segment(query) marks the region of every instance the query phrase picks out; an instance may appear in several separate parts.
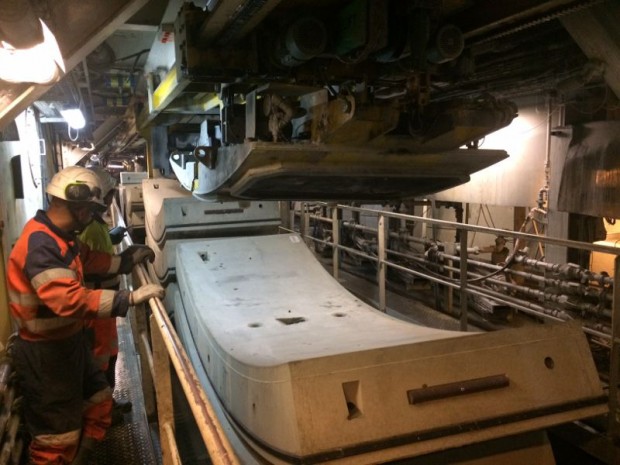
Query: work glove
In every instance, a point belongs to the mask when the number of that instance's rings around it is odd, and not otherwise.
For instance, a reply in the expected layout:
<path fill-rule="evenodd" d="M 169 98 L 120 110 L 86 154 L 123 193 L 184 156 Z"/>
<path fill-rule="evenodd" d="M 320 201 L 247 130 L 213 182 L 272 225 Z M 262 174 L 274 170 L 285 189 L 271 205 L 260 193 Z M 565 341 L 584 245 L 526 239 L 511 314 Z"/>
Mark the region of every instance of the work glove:
<path fill-rule="evenodd" d="M 119 269 L 119 273 L 124 274 L 131 272 L 134 266 L 148 259 L 151 263 L 155 257 L 154 251 L 149 247 L 145 245 L 131 245 L 120 254 L 121 262 Z"/>
<path fill-rule="evenodd" d="M 126 227 L 118 226 L 108 231 L 112 244 L 115 245 L 120 244 L 125 236 L 127 231 Z"/>
<path fill-rule="evenodd" d="M 150 299 L 155 297 L 161 299 L 165 296 L 165 291 L 163 287 L 157 284 L 147 284 L 129 293 L 129 304 L 133 306 L 146 302 Z"/>

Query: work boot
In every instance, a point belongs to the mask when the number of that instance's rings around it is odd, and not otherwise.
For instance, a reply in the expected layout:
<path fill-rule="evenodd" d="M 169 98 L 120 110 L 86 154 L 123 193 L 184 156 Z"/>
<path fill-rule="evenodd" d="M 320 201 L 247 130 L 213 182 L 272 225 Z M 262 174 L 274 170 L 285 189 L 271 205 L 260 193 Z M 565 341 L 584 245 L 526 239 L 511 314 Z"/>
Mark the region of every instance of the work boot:
<path fill-rule="evenodd" d="M 71 465 L 88 465 L 89 461 L 92 457 L 97 442 L 94 438 L 88 437 L 83 437 L 81 441 L 76 455 L 74 459 L 71 463 Z"/>

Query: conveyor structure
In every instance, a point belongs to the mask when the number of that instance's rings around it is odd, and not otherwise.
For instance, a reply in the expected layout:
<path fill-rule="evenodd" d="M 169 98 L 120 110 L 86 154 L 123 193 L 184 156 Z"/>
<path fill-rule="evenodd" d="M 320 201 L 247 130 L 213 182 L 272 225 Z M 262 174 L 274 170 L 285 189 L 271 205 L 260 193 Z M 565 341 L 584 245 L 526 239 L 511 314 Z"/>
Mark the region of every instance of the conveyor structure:
<path fill-rule="evenodd" d="M 132 173 L 133 177 L 125 176 L 121 177 L 121 182 L 118 188 L 118 196 L 121 213 L 129 229 L 134 240 L 143 241 L 145 234 L 145 215 L 143 198 L 142 181 L 145 177 L 146 173 Z"/>
<path fill-rule="evenodd" d="M 204 375 L 205 391 L 211 391 L 234 430 L 262 459 L 270 463 L 381 463 L 407 457 L 415 457 L 543 429 L 549 426 L 606 413 L 606 402 L 582 328 L 569 324 L 548 324 L 489 333 L 462 333 L 427 328 L 397 320 L 369 307 L 349 293 L 322 268 L 297 234 L 209 239 L 177 244 L 177 284 L 167 288 L 179 323 L 180 337 Z M 501 457 L 519 453 L 521 463 L 554 464 L 548 445 L 516 450 L 513 440 Z"/>
<path fill-rule="evenodd" d="M 174 280 L 175 250 L 179 243 L 188 242 L 210 237 L 217 237 L 268 234 L 276 233 L 280 224 L 279 203 L 266 201 L 202 201 L 183 188 L 177 179 L 155 178 L 143 180 L 139 194 L 143 199 L 145 220 L 146 242 L 155 252 L 154 269 L 159 280 L 164 283 Z"/>
<path fill-rule="evenodd" d="M 205 11 L 187 3 L 168 14 L 174 18 L 174 46 L 154 45 L 147 63 L 154 68 L 147 81 L 147 102 L 135 116 L 136 128 L 142 132 L 152 127 L 153 167 L 176 175 L 186 188 L 201 198 L 269 200 L 387 200 L 429 194 L 467 182 L 471 174 L 508 158 L 506 151 L 479 149 L 479 143 L 485 136 L 510 124 L 518 114 L 514 102 L 485 93 L 446 101 L 430 98 L 435 90 L 430 78 L 444 69 L 435 65 L 458 59 L 464 40 L 460 30 L 451 24 L 433 24 L 438 34 L 456 47 L 453 54 L 438 61 L 429 37 L 416 37 L 432 25 L 431 12 L 440 13 L 439 4 L 429 7 L 409 6 L 401 2 L 323 2 L 312 5 L 312 15 L 303 14 L 308 4 L 290 2 L 241 2 L 237 5 L 218 2 Z M 404 41 L 410 34 L 411 47 L 421 54 L 419 63 L 410 56 Z"/>

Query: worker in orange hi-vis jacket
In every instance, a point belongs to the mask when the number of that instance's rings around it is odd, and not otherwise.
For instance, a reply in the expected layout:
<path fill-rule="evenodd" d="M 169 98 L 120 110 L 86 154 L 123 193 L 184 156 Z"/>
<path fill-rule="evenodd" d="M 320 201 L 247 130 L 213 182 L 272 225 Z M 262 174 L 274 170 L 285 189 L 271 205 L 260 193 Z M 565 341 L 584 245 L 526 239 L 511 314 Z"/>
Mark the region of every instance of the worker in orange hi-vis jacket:
<path fill-rule="evenodd" d="M 86 321 L 88 339 L 91 344 L 95 363 L 105 374 L 110 387 L 114 391 L 116 378 L 115 373 L 118 350 L 118 336 L 116 322 L 116 317 L 92 319 Z M 114 254 L 114 246 L 121 241 L 124 233 L 120 233 L 117 237 L 110 233 L 108 224 L 99 212 L 94 212 L 93 219 L 79 235 L 79 240 L 93 250 Z M 103 202 L 108 210 L 114 198 L 116 185 L 116 180 L 104 169 L 98 166 L 88 167 L 98 176 L 102 189 Z M 118 275 L 100 277 L 86 275 L 86 286 L 95 289 L 119 289 L 120 279 Z M 123 414 L 130 411 L 132 407 L 131 402 L 121 399 L 113 399 L 112 420 L 112 425 L 121 423 L 124 418 Z"/>
<path fill-rule="evenodd" d="M 32 437 L 29 451 L 31 464 L 83 465 L 87 463 L 97 441 L 102 440 L 111 421 L 112 395 L 104 374 L 96 367 L 84 335 L 84 320 L 125 316 L 130 306 L 145 302 L 154 297 L 162 298 L 165 292 L 160 285 L 148 284 L 133 291 L 121 290 L 89 289 L 84 284 L 84 274 L 105 275 L 129 273 L 138 262 L 154 258 L 153 250 L 145 246 L 131 246 L 119 255 L 93 251 L 79 242 L 76 235 L 91 222 L 95 211 L 105 209 L 100 182 L 96 174 L 85 168 L 74 166 L 60 170 L 45 188 L 51 202 L 47 211 L 40 210 L 25 226 L 9 257 L 7 275 L 11 315 L 19 330 L 11 351 L 23 399 L 25 424 Z"/>

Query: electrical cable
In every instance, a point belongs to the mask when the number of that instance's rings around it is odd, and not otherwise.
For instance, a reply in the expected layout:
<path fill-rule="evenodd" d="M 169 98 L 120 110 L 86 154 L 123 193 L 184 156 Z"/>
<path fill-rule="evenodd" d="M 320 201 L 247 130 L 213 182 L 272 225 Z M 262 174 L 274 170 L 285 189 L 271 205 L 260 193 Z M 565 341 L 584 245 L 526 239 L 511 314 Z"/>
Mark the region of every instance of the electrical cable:
<path fill-rule="evenodd" d="M 79 129 L 75 129 L 76 133 L 75 138 L 72 136 L 71 129 L 72 129 L 71 126 L 67 125 L 68 131 L 68 135 L 69 139 L 73 142 L 77 141 L 79 137 Z"/>

